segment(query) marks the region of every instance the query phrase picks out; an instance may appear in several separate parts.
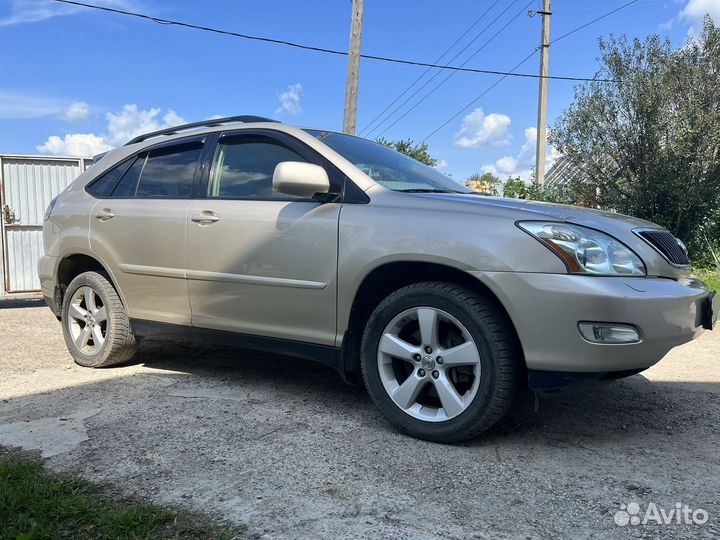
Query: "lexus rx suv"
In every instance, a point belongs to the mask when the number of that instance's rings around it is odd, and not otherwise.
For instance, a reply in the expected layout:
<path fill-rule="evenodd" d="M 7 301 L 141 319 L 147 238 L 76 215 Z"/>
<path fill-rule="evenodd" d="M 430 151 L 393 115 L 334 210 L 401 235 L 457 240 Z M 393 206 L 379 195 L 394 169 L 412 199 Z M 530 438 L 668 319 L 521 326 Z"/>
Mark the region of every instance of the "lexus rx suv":
<path fill-rule="evenodd" d="M 503 417 L 520 387 L 549 391 L 570 384 L 628 376 L 654 365 L 672 348 L 714 327 L 719 302 L 705 284 L 693 276 L 684 245 L 663 227 L 627 216 L 574 207 L 478 195 L 435 170 L 372 141 L 329 131 L 299 128 L 248 115 L 199 122 L 143 135 L 101 157 L 48 207 L 44 227 L 44 250 L 38 269 L 46 302 L 60 320 L 67 346 L 78 365 L 103 368 L 130 360 L 142 336 L 195 338 L 304 357 L 333 367 L 347 380 L 363 380 L 371 399 L 390 422 L 409 435 L 449 443 L 475 437 Z"/>

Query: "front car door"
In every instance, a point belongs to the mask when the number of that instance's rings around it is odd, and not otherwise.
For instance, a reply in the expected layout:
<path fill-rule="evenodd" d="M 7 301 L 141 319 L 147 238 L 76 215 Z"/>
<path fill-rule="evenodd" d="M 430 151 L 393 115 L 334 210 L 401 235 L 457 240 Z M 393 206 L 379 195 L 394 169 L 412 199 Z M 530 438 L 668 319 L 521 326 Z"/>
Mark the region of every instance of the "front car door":
<path fill-rule="evenodd" d="M 130 158 L 109 171 L 88 187 L 88 191 L 101 199 L 94 206 L 90 219 L 90 245 L 112 272 L 132 318 L 191 325 L 190 312 L 185 275 L 187 236 L 187 223 L 195 174 L 198 170 L 205 141 L 202 137 L 157 145 Z"/>
<path fill-rule="evenodd" d="M 336 328 L 336 291 L 339 203 L 321 203 L 313 199 L 303 199 L 273 192 L 272 177 L 276 164 L 285 161 L 300 161 L 321 164 L 319 157 L 289 136 L 271 131 L 240 130 L 222 135 L 216 145 L 210 169 L 201 183 L 199 197 L 193 201 L 189 217 L 187 278 L 193 326 L 329 345 L 334 345 Z M 332 191 L 342 192 L 342 186 L 338 185 L 338 175 L 329 170 Z"/>

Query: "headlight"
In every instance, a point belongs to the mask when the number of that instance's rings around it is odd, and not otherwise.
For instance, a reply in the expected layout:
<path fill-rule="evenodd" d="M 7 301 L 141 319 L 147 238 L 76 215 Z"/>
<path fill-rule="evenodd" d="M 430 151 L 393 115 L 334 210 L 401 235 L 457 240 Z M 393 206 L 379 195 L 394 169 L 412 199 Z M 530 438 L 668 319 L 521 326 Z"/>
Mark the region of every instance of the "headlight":
<path fill-rule="evenodd" d="M 646 271 L 643 262 L 632 250 L 616 239 L 601 232 L 581 226 L 557 222 L 539 222 L 530 221 L 516 223 L 519 227 L 539 240 L 560 257 L 566 265 L 569 273 L 612 276 L 646 276 Z"/>

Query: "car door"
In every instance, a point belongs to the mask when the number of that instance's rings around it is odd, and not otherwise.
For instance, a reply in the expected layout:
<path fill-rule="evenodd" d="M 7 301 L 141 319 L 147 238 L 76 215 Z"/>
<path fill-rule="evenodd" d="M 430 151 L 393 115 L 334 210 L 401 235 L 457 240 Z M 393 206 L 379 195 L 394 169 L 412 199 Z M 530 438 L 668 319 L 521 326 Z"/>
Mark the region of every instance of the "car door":
<path fill-rule="evenodd" d="M 109 267 L 133 318 L 190 325 L 190 310 L 185 276 L 187 237 L 187 224 L 194 178 L 204 146 L 204 139 L 195 139 L 158 145 L 131 158 L 88 187 L 90 193 L 109 193 L 95 204 L 90 219 L 90 246 Z"/>
<path fill-rule="evenodd" d="M 189 221 L 187 278 L 193 326 L 232 331 L 248 334 L 331 345 L 335 342 L 336 320 L 336 286 L 339 203 L 326 203 L 284 195 L 273 191 L 272 177 L 276 164 L 285 161 L 307 161 L 319 163 L 317 156 L 290 137 L 278 132 L 247 132 L 226 133 L 217 141 L 211 166 L 201 186 L 199 196 L 192 204 Z M 343 191 L 331 178 L 331 190 Z"/>

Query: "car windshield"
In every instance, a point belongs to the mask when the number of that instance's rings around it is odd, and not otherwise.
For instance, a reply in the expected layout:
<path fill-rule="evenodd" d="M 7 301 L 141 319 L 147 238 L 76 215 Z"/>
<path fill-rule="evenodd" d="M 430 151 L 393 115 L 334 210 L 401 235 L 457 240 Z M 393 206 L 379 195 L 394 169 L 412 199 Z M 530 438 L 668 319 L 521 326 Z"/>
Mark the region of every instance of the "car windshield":
<path fill-rule="evenodd" d="M 305 130 L 310 134 L 318 139 L 349 161 L 374 180 L 385 187 L 394 191 L 417 192 L 460 193 L 473 193 L 473 191 L 459 184 L 447 176 L 428 166 L 381 144 L 357 137 L 338 133 L 318 130 Z"/>

